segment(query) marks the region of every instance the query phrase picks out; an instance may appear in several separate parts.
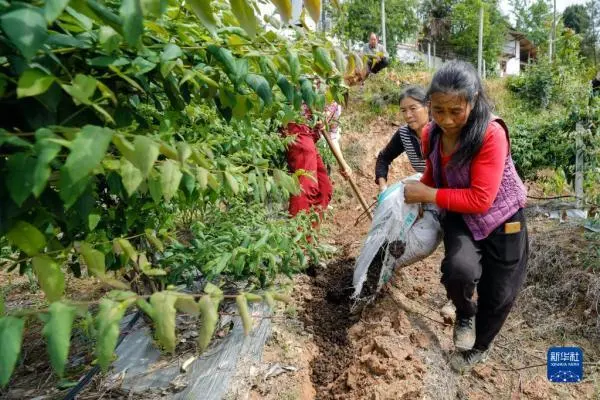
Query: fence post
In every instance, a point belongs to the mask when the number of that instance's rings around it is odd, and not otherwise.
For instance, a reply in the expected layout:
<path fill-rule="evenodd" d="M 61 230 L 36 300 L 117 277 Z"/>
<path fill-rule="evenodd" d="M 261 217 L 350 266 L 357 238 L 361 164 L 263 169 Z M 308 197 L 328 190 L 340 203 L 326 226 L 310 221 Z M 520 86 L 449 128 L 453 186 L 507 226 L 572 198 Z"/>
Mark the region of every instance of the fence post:
<path fill-rule="evenodd" d="M 427 50 L 428 56 L 428 65 L 427 65 L 430 70 L 432 67 L 431 50 L 431 44 L 429 41 L 428 44 Z"/>
<path fill-rule="evenodd" d="M 478 61 L 477 66 L 480 79 L 483 75 L 482 74 L 483 43 L 483 32 L 484 18 L 484 14 L 483 3 L 480 8 L 479 17 L 479 26 L 478 49 Z"/>
<path fill-rule="evenodd" d="M 582 137 L 585 130 L 581 122 L 577 122 L 576 127 L 576 151 L 575 174 L 575 193 L 577 197 L 576 205 L 579 210 L 583 204 L 582 199 L 584 194 L 583 189 L 583 169 L 584 165 L 583 161 L 584 157 L 583 152 L 583 139 Z"/>

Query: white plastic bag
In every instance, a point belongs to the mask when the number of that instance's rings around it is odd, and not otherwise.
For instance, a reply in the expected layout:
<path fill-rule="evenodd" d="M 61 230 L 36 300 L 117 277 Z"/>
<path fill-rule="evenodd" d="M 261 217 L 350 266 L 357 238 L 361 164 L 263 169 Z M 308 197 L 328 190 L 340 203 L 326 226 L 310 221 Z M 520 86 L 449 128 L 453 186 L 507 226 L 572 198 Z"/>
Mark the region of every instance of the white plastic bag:
<path fill-rule="evenodd" d="M 353 278 L 354 293 L 351 298 L 370 301 L 386 282 L 391 278 L 394 268 L 407 266 L 428 256 L 437 248 L 442 238 L 442 230 L 440 224 L 440 210 L 434 205 L 424 205 L 423 217 L 418 218 L 419 204 L 405 204 L 404 199 L 404 181 L 420 179 L 421 174 L 415 174 L 391 186 L 380 195 L 379 202 L 375 211 L 371 228 L 356 263 Z M 361 293 L 368 276 L 370 267 L 376 268 L 379 260 L 373 261 L 377 257 L 382 257 L 381 267 L 375 291 L 369 288 L 368 293 Z"/>

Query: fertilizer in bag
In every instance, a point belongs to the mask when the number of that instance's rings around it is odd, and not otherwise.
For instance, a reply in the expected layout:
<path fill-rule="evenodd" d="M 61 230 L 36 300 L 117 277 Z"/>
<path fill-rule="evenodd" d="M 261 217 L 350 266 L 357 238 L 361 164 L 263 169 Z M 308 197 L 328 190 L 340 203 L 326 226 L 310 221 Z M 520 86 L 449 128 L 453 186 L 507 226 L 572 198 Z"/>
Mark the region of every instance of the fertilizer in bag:
<path fill-rule="evenodd" d="M 355 265 L 353 280 L 354 291 L 352 298 L 359 302 L 366 303 L 370 302 L 385 283 L 391 278 L 394 268 L 407 266 L 428 256 L 437 248 L 442 238 L 442 230 L 440 224 L 440 210 L 434 205 L 424 205 L 423 217 L 418 218 L 419 204 L 405 204 L 404 199 L 404 183 L 401 181 L 391 186 L 380 195 L 379 203 L 375 211 L 371 228 Z M 422 174 L 416 174 L 404 180 L 418 180 Z M 374 288 L 374 278 L 377 283 Z"/>

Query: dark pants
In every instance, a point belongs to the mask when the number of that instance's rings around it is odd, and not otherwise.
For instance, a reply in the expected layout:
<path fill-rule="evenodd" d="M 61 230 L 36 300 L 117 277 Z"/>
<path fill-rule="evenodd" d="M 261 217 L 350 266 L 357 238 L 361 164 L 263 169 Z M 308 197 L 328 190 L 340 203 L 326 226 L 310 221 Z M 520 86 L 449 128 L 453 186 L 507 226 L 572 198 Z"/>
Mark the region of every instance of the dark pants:
<path fill-rule="evenodd" d="M 443 223 L 445 252 L 441 268 L 442 276 L 441 281 L 446 288 L 448 297 L 456 305 L 456 318 L 476 316 L 476 334 L 475 349 L 486 350 L 502 327 L 512 307 L 525 278 L 529 247 L 525 217 L 522 208 L 505 222 L 519 221 L 521 225 L 521 232 L 508 234 L 504 233 L 504 223 L 487 237 L 479 241 L 475 241 L 469 229 L 460 214 L 448 213 Z M 478 299 L 474 302 L 473 295 L 477 288 Z"/>
<path fill-rule="evenodd" d="M 369 75 L 370 74 L 375 74 L 385 68 L 389 65 L 389 61 L 387 57 L 383 57 L 380 61 L 377 62 L 375 58 L 369 59 L 367 63 L 367 67 Z"/>

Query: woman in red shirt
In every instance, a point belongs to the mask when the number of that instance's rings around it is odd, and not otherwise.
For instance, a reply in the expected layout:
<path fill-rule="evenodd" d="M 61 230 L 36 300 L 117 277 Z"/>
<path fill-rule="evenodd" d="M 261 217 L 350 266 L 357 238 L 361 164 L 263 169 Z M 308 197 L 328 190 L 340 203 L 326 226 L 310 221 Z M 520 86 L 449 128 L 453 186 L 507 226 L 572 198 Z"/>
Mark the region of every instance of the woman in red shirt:
<path fill-rule="evenodd" d="M 407 203 L 427 202 L 436 204 L 447 212 L 443 222 L 445 254 L 441 267 L 443 284 L 456 309 L 456 320 L 454 330 L 454 343 L 457 350 L 451 357 L 451 367 L 458 371 L 463 371 L 486 359 L 492 342 L 504 324 L 525 277 L 528 252 L 528 242 L 525 217 L 522 210 L 526 201 L 526 189 L 518 175 L 511 157 L 508 130 L 503 121 L 492 114 L 478 75 L 471 64 L 455 61 L 446 64 L 435 73 L 428 92 L 432 122 L 424 128 L 422 137 L 423 153 L 427 158 L 425 172 L 420 182 L 405 183 L 405 198 Z M 472 297 L 477 288 L 477 301 Z"/>

